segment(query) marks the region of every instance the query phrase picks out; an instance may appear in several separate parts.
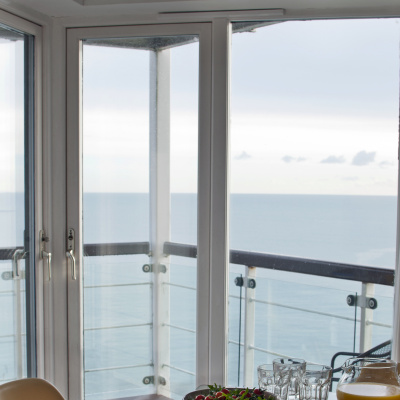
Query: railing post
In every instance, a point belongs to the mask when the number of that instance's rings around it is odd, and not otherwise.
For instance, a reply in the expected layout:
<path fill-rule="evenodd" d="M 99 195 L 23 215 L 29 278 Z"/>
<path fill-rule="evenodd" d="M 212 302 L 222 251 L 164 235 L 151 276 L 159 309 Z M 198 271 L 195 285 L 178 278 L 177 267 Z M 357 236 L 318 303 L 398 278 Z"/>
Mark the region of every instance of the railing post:
<path fill-rule="evenodd" d="M 245 313 L 244 336 L 244 387 L 253 387 L 254 365 L 254 349 L 255 327 L 255 287 L 250 282 L 255 282 L 256 272 L 256 267 L 246 267 L 244 284 L 245 286 Z"/>
<path fill-rule="evenodd" d="M 361 306 L 360 331 L 360 352 L 364 352 L 372 347 L 372 324 L 370 323 L 373 319 L 373 309 L 369 308 L 366 303 L 365 305 Z M 374 283 L 362 283 L 362 299 L 366 299 L 370 297 L 373 297 L 374 293 Z"/>
<path fill-rule="evenodd" d="M 168 365 L 170 365 L 170 330 L 169 326 L 170 318 L 170 300 L 169 281 L 170 276 L 168 259 L 163 250 L 163 244 L 170 240 L 170 100 L 170 51 L 166 50 L 150 52 L 150 239 L 151 261 L 153 265 L 153 353 L 154 367 L 154 383 L 157 393 L 170 398 L 170 377 Z"/>

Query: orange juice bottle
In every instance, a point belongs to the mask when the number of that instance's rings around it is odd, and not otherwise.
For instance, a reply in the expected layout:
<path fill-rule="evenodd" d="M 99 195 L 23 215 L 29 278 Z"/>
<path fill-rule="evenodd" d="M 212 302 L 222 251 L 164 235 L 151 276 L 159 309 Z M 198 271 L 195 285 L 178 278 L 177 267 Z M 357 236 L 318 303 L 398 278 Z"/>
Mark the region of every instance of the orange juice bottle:
<path fill-rule="evenodd" d="M 365 382 L 357 382 L 353 383 L 345 384 L 339 386 L 337 389 L 337 399 L 340 400 L 400 400 L 400 386 L 379 383 Z"/>

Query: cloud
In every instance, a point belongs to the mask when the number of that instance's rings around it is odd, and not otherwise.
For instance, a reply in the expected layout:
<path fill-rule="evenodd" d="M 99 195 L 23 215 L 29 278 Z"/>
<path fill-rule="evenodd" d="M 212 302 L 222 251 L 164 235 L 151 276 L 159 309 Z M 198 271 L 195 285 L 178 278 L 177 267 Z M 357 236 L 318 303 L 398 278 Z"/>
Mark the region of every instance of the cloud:
<path fill-rule="evenodd" d="M 322 160 L 321 159 L 321 163 L 336 164 L 343 163 L 345 162 L 345 158 L 342 156 L 337 156 L 331 155 L 326 158 Z"/>
<path fill-rule="evenodd" d="M 235 157 L 236 160 L 242 160 L 251 158 L 251 154 L 250 156 L 246 151 L 242 151 L 242 153 L 236 156 Z"/>
<path fill-rule="evenodd" d="M 379 163 L 379 166 L 383 168 L 390 167 L 391 167 L 393 166 L 393 162 L 387 161 L 383 161 Z"/>
<path fill-rule="evenodd" d="M 371 152 L 361 151 L 355 155 L 352 161 L 352 165 L 360 166 L 364 166 L 369 164 L 369 163 L 373 162 L 375 158 L 376 152 Z"/>
<path fill-rule="evenodd" d="M 287 155 L 285 155 L 282 159 L 285 163 L 298 162 L 302 162 L 306 161 L 306 158 L 302 157 L 294 157 Z"/>
<path fill-rule="evenodd" d="M 282 160 L 287 163 L 292 163 L 290 162 L 294 161 L 295 158 L 287 155 L 283 157 L 282 156 Z"/>

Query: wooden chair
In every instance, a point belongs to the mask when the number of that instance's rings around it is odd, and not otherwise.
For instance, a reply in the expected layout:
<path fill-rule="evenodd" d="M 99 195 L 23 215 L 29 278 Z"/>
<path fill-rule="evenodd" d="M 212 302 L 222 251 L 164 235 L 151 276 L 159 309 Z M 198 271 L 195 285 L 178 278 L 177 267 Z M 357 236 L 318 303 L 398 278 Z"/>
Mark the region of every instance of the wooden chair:
<path fill-rule="evenodd" d="M 51 384 L 45 380 L 37 378 L 27 378 L 23 379 L 20 379 L 0 385 L 0 400 L 64 400 L 64 399 L 60 392 Z"/>

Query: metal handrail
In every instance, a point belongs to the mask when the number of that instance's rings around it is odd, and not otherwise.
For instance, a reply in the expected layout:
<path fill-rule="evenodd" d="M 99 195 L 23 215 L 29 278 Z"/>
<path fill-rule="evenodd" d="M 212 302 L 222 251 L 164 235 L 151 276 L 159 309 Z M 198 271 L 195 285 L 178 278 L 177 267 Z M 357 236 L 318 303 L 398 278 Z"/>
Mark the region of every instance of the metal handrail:
<path fill-rule="evenodd" d="M 390 286 L 394 286 L 394 270 L 391 269 L 341 263 L 271 254 L 238 250 L 230 250 L 230 263 L 268 269 L 341 279 Z M 111 243 L 89 244 L 84 244 L 84 256 L 106 256 L 119 255 L 150 254 L 150 246 L 148 242 L 128 242 L 124 243 Z M 164 254 L 193 258 L 197 258 L 197 246 L 172 242 L 165 242 L 163 248 Z M 11 260 L 16 248 L 4 248 L 0 250 L 0 260 Z"/>
<path fill-rule="evenodd" d="M 17 250 L 22 250 L 25 248 L 21 246 L 17 246 L 19 247 L 7 248 L 0 248 L 0 261 L 11 260 L 13 260 L 13 257 L 14 255 Z"/>
<path fill-rule="evenodd" d="M 319 276 L 340 279 L 391 286 L 394 286 L 394 270 L 389 269 L 333 262 L 311 259 L 278 255 L 258 252 L 254 252 L 238 250 L 230 250 L 230 263 L 254 267 Z M 197 258 L 197 247 L 194 245 L 189 245 L 171 242 L 164 242 L 164 254 L 194 258 Z"/>

